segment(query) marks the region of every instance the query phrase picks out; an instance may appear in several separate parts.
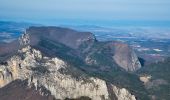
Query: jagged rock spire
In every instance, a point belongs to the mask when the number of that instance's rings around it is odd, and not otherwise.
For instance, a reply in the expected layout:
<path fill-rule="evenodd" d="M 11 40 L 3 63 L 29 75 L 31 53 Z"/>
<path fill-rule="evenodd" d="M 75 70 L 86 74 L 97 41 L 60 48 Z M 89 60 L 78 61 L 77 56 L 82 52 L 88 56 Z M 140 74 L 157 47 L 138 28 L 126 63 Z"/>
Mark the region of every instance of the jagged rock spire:
<path fill-rule="evenodd" d="M 19 42 L 21 46 L 25 46 L 30 44 L 30 39 L 29 35 L 25 30 L 24 35 L 23 33 L 19 39 Z"/>

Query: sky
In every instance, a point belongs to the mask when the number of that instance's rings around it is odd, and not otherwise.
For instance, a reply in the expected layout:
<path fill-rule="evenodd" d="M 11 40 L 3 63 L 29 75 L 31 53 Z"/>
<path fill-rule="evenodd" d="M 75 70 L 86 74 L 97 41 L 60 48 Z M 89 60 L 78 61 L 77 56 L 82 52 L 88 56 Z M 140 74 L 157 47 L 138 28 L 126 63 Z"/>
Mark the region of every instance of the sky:
<path fill-rule="evenodd" d="M 163 23 L 166 22 L 170 21 L 170 0 L 0 0 L 0 20 L 24 21 L 27 21 L 40 23 L 92 23 L 98 23 L 96 22 L 104 23 L 114 21 L 122 21 L 126 22 L 134 20 L 133 21 L 133 22 L 138 21 L 138 22 L 143 21 L 153 21 L 158 22 L 162 21 Z"/>

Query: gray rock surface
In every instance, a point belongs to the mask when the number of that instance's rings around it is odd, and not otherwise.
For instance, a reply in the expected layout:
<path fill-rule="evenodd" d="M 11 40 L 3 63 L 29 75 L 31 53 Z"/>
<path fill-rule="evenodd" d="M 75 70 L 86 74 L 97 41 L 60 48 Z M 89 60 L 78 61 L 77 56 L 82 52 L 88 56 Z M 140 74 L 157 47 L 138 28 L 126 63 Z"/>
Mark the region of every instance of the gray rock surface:
<path fill-rule="evenodd" d="M 131 48 L 126 44 L 118 42 L 115 42 L 114 45 L 115 48 L 114 53 L 115 51 L 113 58 L 118 65 L 127 71 L 133 72 L 141 68 L 141 65 L 137 56 L 132 48 Z"/>

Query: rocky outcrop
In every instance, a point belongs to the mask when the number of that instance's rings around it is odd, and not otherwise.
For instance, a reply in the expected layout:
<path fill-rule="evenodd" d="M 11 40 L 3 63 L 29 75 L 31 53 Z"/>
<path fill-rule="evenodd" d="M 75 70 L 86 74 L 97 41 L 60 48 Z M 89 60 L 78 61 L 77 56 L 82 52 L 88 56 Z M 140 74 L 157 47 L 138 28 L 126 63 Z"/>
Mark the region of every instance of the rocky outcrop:
<path fill-rule="evenodd" d="M 118 67 L 124 70 L 129 72 L 133 72 L 141 68 L 141 65 L 138 58 L 136 54 L 131 47 L 124 43 L 115 41 L 110 41 L 112 42 L 97 42 L 91 47 L 86 55 L 85 61 L 86 63 L 91 65 L 102 66 L 101 69 L 106 69 Z"/>
<path fill-rule="evenodd" d="M 28 35 L 25 31 L 24 35 L 23 33 L 19 39 L 20 45 L 24 46 L 30 44 L 30 40 L 29 33 Z"/>
<path fill-rule="evenodd" d="M 117 97 L 119 97 L 116 99 L 121 100 L 136 100 L 135 96 L 128 93 L 130 92 L 128 91 L 124 88 L 120 89 L 115 86 L 113 86 L 113 90 L 116 96 Z"/>
<path fill-rule="evenodd" d="M 114 49 L 114 54 L 113 58 L 118 65 L 127 71 L 133 72 L 141 68 L 141 64 L 137 56 L 133 50 L 126 44 L 118 42 L 114 42 L 116 43 L 113 43 Z"/>
<path fill-rule="evenodd" d="M 115 100 L 113 99 L 122 100 L 136 100 L 135 96 L 130 93 L 129 91 L 124 88 L 117 87 L 109 82 L 109 84 L 105 81 L 95 77 L 91 77 L 73 65 L 74 62 L 70 62 L 65 59 L 61 59 L 63 55 L 60 55 L 60 59 L 56 54 L 64 54 L 65 58 L 74 56 L 73 60 L 77 54 L 79 56 L 78 60 L 83 58 L 86 53 L 102 58 L 110 60 L 109 64 L 103 60 L 102 64 L 98 64 L 106 68 L 106 67 L 111 68 L 110 65 L 115 66 L 114 61 L 121 67 L 128 71 L 134 71 L 141 67 L 140 66 L 137 57 L 134 52 L 125 45 L 119 45 L 115 44 L 110 46 L 114 48 L 105 48 L 106 44 L 101 42 L 97 42 L 94 36 L 90 33 L 83 33 L 72 30 L 53 27 L 42 27 L 38 28 L 34 27 L 28 30 L 29 34 L 25 33 L 19 39 L 18 44 L 20 49 L 11 56 L 4 62 L 0 64 L 0 87 L 4 87 L 11 82 L 17 80 L 28 80 L 28 86 L 31 87 L 33 86 L 36 89 L 40 91 L 42 87 L 49 91 L 56 99 L 74 98 L 87 97 L 93 100 Z M 45 54 L 40 51 L 45 51 L 43 50 L 50 52 L 54 57 L 49 56 L 49 57 L 44 56 Z M 97 65 L 102 59 L 93 59 L 89 58 L 84 60 L 94 60 Z M 100 50 L 101 44 L 104 46 Z M 87 44 L 81 47 L 83 43 Z M 42 96 L 45 93 L 41 92 Z M 58 51 L 59 48 L 62 51 Z M 46 32 L 48 34 L 48 38 L 47 36 Z"/>
<path fill-rule="evenodd" d="M 141 81 L 145 84 L 151 80 L 151 75 L 143 75 L 139 77 L 140 81 Z"/>
<path fill-rule="evenodd" d="M 41 52 L 30 47 L 31 46 L 27 46 L 18 51 L 18 54 L 10 58 L 5 65 L 0 65 L 0 87 L 3 87 L 13 81 L 17 79 L 24 80 L 28 79 L 28 85 L 31 86 L 35 86 L 37 90 L 41 87 L 44 87 L 51 92 L 51 94 L 55 96 L 56 99 L 74 98 L 78 98 L 82 96 L 85 96 L 90 98 L 94 100 L 107 100 L 111 99 L 109 95 L 108 88 L 105 81 L 102 80 L 94 77 L 91 77 L 79 76 L 79 78 L 74 77 L 68 74 L 62 73 L 58 70 L 64 70 L 71 69 L 70 65 L 69 65 L 60 59 L 56 58 L 51 58 L 42 56 Z M 122 89 L 112 85 L 111 89 L 112 88 L 113 92 L 118 100 L 135 100 L 135 99 L 134 95 L 130 94 L 126 89 L 122 88 Z"/>

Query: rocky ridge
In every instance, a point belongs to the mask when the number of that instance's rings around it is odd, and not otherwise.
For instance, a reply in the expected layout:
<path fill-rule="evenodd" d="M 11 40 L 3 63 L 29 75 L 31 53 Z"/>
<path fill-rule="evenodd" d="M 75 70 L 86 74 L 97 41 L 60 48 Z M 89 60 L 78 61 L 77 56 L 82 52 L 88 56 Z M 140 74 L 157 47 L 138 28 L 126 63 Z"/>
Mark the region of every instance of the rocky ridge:
<path fill-rule="evenodd" d="M 72 69 L 70 65 L 57 57 L 53 58 L 43 56 L 41 52 L 40 51 L 33 48 L 29 45 L 29 35 L 24 34 L 22 38 L 20 38 L 20 43 L 23 47 L 19 50 L 18 51 L 17 55 L 12 56 L 10 59 L 8 59 L 6 63 L 0 65 L 0 87 L 3 87 L 13 81 L 18 79 L 23 80 L 28 80 L 28 86 L 32 86 L 33 85 L 37 89 L 40 87 L 44 87 L 51 92 L 51 94 L 55 96 L 56 99 L 74 98 L 78 98 L 82 96 L 85 96 L 90 98 L 93 100 L 111 100 L 115 99 L 120 100 L 136 100 L 135 96 L 130 93 L 124 88 L 119 88 L 115 86 L 112 83 L 108 88 L 107 82 L 104 81 L 95 77 L 88 77 L 81 75 L 78 79 L 68 74 L 63 73 L 62 74 L 61 69 L 63 70 Z M 110 95 L 115 95 L 113 96 Z"/>
<path fill-rule="evenodd" d="M 44 49 L 42 50 L 40 51 L 47 50 L 46 46 L 50 48 L 48 50 L 48 52 L 54 53 L 51 55 L 55 55 L 56 51 L 59 54 L 63 53 L 63 49 L 67 51 L 69 49 L 71 49 L 71 52 L 65 52 L 65 55 L 74 55 L 74 56 L 82 58 L 87 64 L 93 65 L 101 67 L 103 66 L 108 67 L 113 67 L 117 65 L 124 70 L 129 72 L 133 72 L 141 68 L 141 65 L 137 56 L 131 47 L 124 43 L 119 42 L 115 41 L 109 41 L 105 42 L 97 41 L 95 37 L 92 33 L 88 32 L 79 32 L 71 29 L 56 27 L 31 27 L 26 30 L 26 31 L 30 36 L 30 45 L 34 47 L 38 47 L 38 49 Z M 53 48 L 50 47 L 54 46 L 58 46 L 55 48 L 61 48 L 61 44 L 67 47 L 68 48 L 64 48 L 59 52 Z M 101 61 L 105 61 L 110 62 L 110 66 L 105 64 L 101 66 Z M 46 43 L 48 43 L 53 46 L 49 47 L 49 46 L 49 45 L 45 45 Z M 102 60 L 97 58 L 103 58 Z M 104 68 L 99 68 L 102 69 Z"/>

